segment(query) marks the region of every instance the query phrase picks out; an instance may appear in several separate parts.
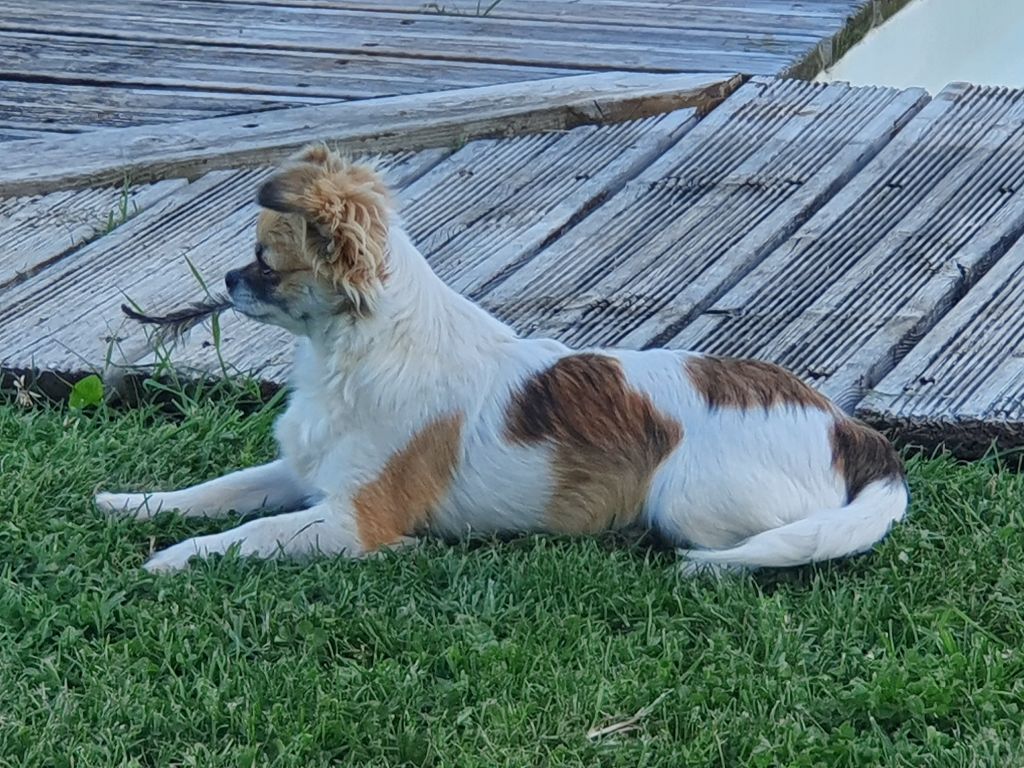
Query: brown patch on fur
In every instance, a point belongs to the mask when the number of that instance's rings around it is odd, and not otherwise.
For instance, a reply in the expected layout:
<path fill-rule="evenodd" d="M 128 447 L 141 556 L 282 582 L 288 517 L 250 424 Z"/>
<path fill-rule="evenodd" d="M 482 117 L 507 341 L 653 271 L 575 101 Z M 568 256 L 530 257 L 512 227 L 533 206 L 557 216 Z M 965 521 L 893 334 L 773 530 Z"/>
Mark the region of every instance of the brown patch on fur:
<path fill-rule="evenodd" d="M 546 370 L 533 376 L 512 399 L 506 426 L 507 440 L 522 444 L 548 443 L 555 447 L 554 466 L 556 486 L 547 515 L 551 531 L 566 533 L 590 532 L 627 525 L 635 521 L 642 508 L 654 471 L 682 439 L 683 429 L 677 422 L 658 413 L 647 396 L 629 388 L 620 364 L 616 359 L 591 353 L 564 357 Z"/>
<path fill-rule="evenodd" d="M 411 535 L 428 523 L 432 513 L 447 491 L 454 474 L 459 454 L 462 418 L 460 414 L 435 421 L 417 433 L 403 449 L 392 455 L 378 478 L 360 488 L 353 500 L 359 537 L 366 551 L 373 551 Z"/>
<path fill-rule="evenodd" d="M 901 459 L 890 441 L 876 430 L 854 419 L 839 416 L 834 422 L 830 436 L 833 469 L 846 481 L 847 503 L 853 499 L 870 483 L 884 478 L 905 479 L 905 471 Z"/>
<path fill-rule="evenodd" d="M 764 409 L 784 405 L 832 411 L 834 407 L 827 398 L 790 372 L 775 364 L 754 360 L 708 356 L 693 356 L 686 359 L 684 364 L 686 373 L 691 383 L 712 409 L 731 408 L 745 410 L 760 407 Z"/>
<path fill-rule="evenodd" d="M 309 270 L 315 257 L 307 243 L 307 224 L 304 219 L 270 210 L 262 210 L 257 219 L 257 241 L 264 246 L 263 254 L 266 261 L 276 272 L 287 272 Z"/>
<path fill-rule="evenodd" d="M 381 177 L 372 166 L 350 162 L 329 150 L 324 144 L 309 146 L 272 176 L 259 190 L 258 201 L 264 208 L 277 212 L 301 217 L 304 224 L 312 225 L 300 232 L 295 227 L 288 234 L 289 241 L 274 246 L 274 251 L 292 254 L 283 258 L 302 262 L 317 275 L 328 278 L 335 289 L 346 291 L 358 309 L 371 304 L 387 277 L 387 254 L 389 218 L 393 207 L 389 190 Z M 263 234 L 282 228 L 262 223 Z"/>

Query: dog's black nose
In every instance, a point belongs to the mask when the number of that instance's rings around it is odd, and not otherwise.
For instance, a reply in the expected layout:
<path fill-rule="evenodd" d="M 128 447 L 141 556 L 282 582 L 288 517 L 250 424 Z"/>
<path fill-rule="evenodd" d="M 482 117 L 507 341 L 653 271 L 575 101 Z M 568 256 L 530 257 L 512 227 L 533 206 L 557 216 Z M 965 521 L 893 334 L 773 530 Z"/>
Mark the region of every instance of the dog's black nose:
<path fill-rule="evenodd" d="M 235 288 L 241 278 L 240 274 L 240 270 L 236 269 L 227 272 L 225 276 L 225 283 L 229 292 Z"/>

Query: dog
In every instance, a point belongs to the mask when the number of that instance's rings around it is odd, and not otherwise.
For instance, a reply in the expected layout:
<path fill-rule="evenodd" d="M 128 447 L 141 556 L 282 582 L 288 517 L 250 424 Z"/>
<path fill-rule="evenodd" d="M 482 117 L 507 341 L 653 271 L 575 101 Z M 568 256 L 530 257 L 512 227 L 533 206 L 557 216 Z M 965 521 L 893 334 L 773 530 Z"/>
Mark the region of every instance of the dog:
<path fill-rule="evenodd" d="M 680 550 L 687 571 L 795 566 L 869 551 L 906 513 L 910 495 L 899 454 L 882 434 L 849 417 L 819 392 L 776 364 L 673 350 L 570 349 L 551 339 L 525 338 L 440 281 L 400 224 L 390 190 L 372 164 L 352 161 L 317 143 L 284 162 L 260 189 L 254 260 L 224 277 L 233 307 L 248 318 L 285 328 L 297 337 L 289 402 L 274 426 L 280 458 L 181 490 L 149 493 L 99 493 L 94 501 L 102 511 L 146 518 L 164 509 L 207 518 L 276 510 L 225 532 L 191 538 L 154 554 L 143 566 L 151 572 L 176 571 L 191 561 L 236 549 L 240 556 L 300 558 L 317 554 L 356 557 L 409 544 L 424 536 L 452 537 L 537 532 L 584 535 L 630 526 L 650 531 Z"/>

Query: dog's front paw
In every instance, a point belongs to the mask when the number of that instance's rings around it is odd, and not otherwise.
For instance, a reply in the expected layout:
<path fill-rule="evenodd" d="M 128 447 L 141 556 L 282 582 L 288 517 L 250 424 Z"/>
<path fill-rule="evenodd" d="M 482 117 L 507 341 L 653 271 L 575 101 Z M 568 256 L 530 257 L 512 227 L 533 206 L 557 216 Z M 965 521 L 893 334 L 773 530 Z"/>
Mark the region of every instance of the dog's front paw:
<path fill-rule="evenodd" d="M 164 574 L 176 572 L 186 569 L 191 558 L 199 554 L 192 540 L 187 540 L 178 544 L 171 546 L 152 555 L 142 566 L 145 571 L 156 574 Z"/>
<path fill-rule="evenodd" d="M 140 493 L 116 493 L 100 492 L 94 498 L 95 506 L 102 512 L 109 515 L 134 517 L 138 519 L 149 519 L 159 510 L 152 509 L 149 502 L 149 495 Z"/>

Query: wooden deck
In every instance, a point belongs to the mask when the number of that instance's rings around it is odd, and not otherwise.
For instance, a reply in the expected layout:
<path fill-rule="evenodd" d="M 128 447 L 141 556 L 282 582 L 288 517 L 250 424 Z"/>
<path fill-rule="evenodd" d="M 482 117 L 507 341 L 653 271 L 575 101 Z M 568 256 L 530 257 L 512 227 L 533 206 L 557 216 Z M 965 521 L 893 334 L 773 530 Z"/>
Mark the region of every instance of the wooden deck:
<path fill-rule="evenodd" d="M 922 91 L 824 85 L 763 75 L 747 80 L 709 70 L 696 73 L 606 72 L 466 88 L 400 95 L 271 111 L 9 140 L 0 172 L 0 368 L 5 375 L 44 371 L 66 380 L 94 371 L 151 370 L 156 360 L 140 327 L 122 319 L 118 307 L 126 298 L 156 313 L 203 296 L 193 268 L 212 284 L 251 254 L 256 187 L 276 159 L 312 138 L 328 139 L 351 151 L 378 151 L 400 198 L 406 225 L 442 278 L 528 335 L 553 335 L 574 345 L 671 346 L 774 360 L 793 369 L 849 409 L 912 443 L 946 446 L 965 456 L 1024 445 L 1024 334 L 1018 321 L 1024 301 L 1024 92 L 954 84 L 932 99 Z M 222 363 L 280 385 L 288 373 L 291 349 L 287 335 L 230 314 L 222 318 L 219 349 L 202 329 L 173 355 L 182 370 L 219 373 Z M 558 3 L 504 0 L 500 16 L 467 17 L 473 24 L 522 22 L 597 26 L 600 11 L 658 27 L 653 3 L 604 0 Z M 701 0 L 701 25 L 728 33 L 724 18 L 770 17 L 782 6 L 809 26 L 849 11 L 840 1 L 800 2 Z M 262 11 L 286 12 L 272 2 L 166 3 L 139 2 L 136 14 L 161 6 L 239 7 L 283 35 Z M 363 4 L 338 0 L 291 0 L 287 13 L 364 13 Z M 397 0 L 375 3 L 365 19 L 431 15 Z M 84 25 L 107 6 L 99 4 L 74 23 Z M 41 2 L 41 13 L 57 15 L 62 3 Z M 697 0 L 675 4 L 696 14 Z"/>
<path fill-rule="evenodd" d="M 131 2 L 63 0 L 0 0 L 0 140 L 241 114 L 342 101 L 554 78 L 603 71 L 660 73 L 699 72 L 811 76 L 905 0 L 412 0 L 137 0 Z"/>

